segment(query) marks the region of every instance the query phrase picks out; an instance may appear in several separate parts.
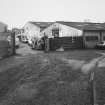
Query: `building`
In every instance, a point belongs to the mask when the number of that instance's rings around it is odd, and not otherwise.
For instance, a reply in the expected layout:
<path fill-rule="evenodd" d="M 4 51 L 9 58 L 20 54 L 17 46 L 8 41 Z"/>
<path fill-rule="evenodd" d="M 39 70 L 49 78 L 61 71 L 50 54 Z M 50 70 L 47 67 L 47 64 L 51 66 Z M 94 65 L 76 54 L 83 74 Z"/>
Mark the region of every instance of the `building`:
<path fill-rule="evenodd" d="M 94 48 L 94 46 L 95 46 L 97 42 L 104 40 L 105 40 L 105 26 L 100 23 L 96 23 L 84 22 L 68 22 L 58 21 L 54 23 L 42 31 L 41 34 L 43 36 L 45 35 L 49 37 L 49 38 L 58 37 L 71 37 L 72 39 L 76 37 L 82 37 L 83 39 L 84 46 L 88 48 Z"/>
<path fill-rule="evenodd" d="M 41 34 L 40 36 L 41 31 L 53 23 L 51 22 L 33 22 L 29 21 L 31 22 L 27 22 L 23 28 L 24 30 L 24 34 L 23 35 L 27 37 L 29 45 L 30 44 L 33 42 L 31 41 L 33 38 L 40 39 L 41 38 Z"/>

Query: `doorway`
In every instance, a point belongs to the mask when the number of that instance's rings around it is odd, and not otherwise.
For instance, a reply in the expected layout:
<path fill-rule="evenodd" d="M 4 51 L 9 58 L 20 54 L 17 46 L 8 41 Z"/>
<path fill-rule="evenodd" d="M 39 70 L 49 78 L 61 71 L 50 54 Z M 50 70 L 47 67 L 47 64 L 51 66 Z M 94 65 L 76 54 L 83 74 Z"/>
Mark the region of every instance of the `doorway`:
<path fill-rule="evenodd" d="M 52 32 L 52 36 L 54 36 L 54 38 L 57 37 L 59 37 L 59 28 L 55 28 L 57 29 L 53 29 Z"/>

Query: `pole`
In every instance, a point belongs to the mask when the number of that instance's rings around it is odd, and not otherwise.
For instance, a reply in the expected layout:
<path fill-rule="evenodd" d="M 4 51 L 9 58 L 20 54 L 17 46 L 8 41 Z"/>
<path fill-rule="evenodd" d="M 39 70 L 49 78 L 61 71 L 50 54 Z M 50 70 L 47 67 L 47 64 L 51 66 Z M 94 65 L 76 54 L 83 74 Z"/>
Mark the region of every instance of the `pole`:
<path fill-rule="evenodd" d="M 50 50 L 49 45 L 49 38 L 45 38 L 45 52 L 48 52 Z"/>
<path fill-rule="evenodd" d="M 96 84 L 94 78 L 94 73 L 93 71 L 90 75 L 90 80 L 92 92 L 92 105 L 97 105 L 96 100 Z"/>
<path fill-rule="evenodd" d="M 15 48 L 16 50 L 15 45 L 15 32 L 12 32 L 11 38 L 12 46 L 12 54 L 15 55 L 16 53 L 16 52 Z"/>

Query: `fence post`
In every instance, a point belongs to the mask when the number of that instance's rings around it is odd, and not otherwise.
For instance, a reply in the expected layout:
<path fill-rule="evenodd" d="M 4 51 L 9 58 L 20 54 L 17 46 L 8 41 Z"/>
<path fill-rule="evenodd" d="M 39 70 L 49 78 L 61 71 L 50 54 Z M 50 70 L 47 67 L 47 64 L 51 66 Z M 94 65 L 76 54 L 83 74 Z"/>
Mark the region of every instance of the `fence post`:
<path fill-rule="evenodd" d="M 15 32 L 12 32 L 11 37 L 11 42 L 12 50 L 12 54 L 15 55 L 16 53 L 16 52 L 15 48 L 16 50 L 15 45 Z"/>
<path fill-rule="evenodd" d="M 94 79 L 95 73 L 93 71 L 90 75 L 90 83 L 92 91 L 91 90 L 92 94 L 92 105 L 97 105 L 96 96 L 96 83 Z"/>
<path fill-rule="evenodd" d="M 49 38 L 46 38 L 45 41 L 45 52 L 48 52 L 50 49 L 49 42 Z"/>

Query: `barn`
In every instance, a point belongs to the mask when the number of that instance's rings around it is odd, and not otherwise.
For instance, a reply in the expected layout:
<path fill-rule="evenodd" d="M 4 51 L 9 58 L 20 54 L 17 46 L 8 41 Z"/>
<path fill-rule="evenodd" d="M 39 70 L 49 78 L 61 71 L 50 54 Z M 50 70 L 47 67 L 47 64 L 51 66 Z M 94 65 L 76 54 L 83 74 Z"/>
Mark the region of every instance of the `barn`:
<path fill-rule="evenodd" d="M 59 46 L 61 45 L 62 46 L 69 49 L 72 48 L 94 48 L 97 42 L 102 41 L 100 40 L 105 40 L 104 37 L 105 39 L 105 28 L 101 23 L 97 23 L 83 22 L 70 22 L 58 21 L 54 23 L 42 31 L 41 34 L 43 37 L 44 35 L 49 36 L 47 37 L 51 39 L 49 40 L 53 40 L 55 41 L 49 41 L 52 42 L 54 42 L 52 45 L 51 43 L 49 44 L 53 47 L 55 42 L 57 44 L 55 45 L 56 47 L 59 42 Z M 58 41 L 56 42 L 55 39 L 56 40 Z M 59 38 L 59 41 L 58 40 Z"/>

